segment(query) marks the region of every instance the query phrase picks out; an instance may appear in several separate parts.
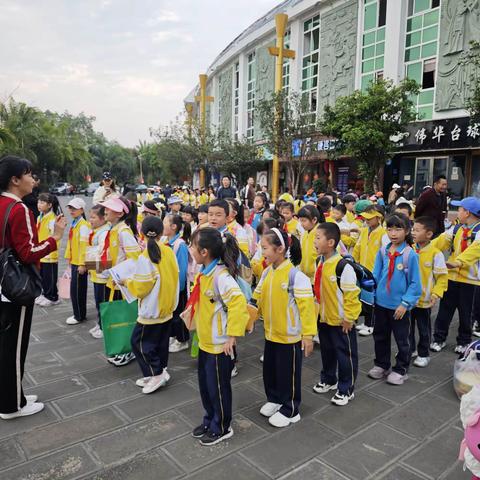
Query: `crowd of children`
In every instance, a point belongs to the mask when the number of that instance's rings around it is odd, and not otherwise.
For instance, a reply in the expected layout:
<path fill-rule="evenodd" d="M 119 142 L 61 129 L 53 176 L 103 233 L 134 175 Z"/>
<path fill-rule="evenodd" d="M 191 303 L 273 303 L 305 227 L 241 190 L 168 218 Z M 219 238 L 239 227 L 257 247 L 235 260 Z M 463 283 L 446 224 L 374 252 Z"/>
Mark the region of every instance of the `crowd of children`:
<path fill-rule="evenodd" d="M 118 367 L 137 359 L 143 376 L 136 383 L 148 395 L 168 383 L 168 355 L 188 349 L 191 335 L 186 324 L 195 329 L 199 347 L 198 364 L 199 391 L 206 414 L 192 435 L 205 445 L 213 445 L 233 435 L 231 377 L 237 374 L 237 340 L 254 329 L 255 319 L 262 319 L 266 345 L 262 357 L 266 402 L 259 411 L 273 426 L 285 427 L 300 420 L 302 357 L 311 354 L 314 342 L 319 342 L 322 362 L 318 383 L 312 387 L 317 394 L 332 392 L 331 402 L 342 407 L 353 400 L 358 367 L 357 335 L 373 336 L 374 362 L 367 375 L 374 379 L 385 379 L 390 385 L 402 385 L 408 378 L 409 364 L 426 368 L 430 361 L 429 352 L 443 350 L 454 312 L 459 311 L 459 326 L 455 352 L 462 353 L 471 340 L 473 300 L 480 287 L 480 199 L 470 197 L 452 204 L 458 207 L 458 222 L 446 232 L 436 237 L 436 222 L 428 217 L 413 218 L 411 204 L 400 204 L 387 216 L 382 206 L 348 193 L 340 202 L 332 195 L 293 203 L 287 194 L 272 207 L 264 194 L 256 194 L 251 212 L 235 199 L 208 199 L 198 205 L 177 196 L 169 197 L 167 209 L 147 199 L 137 213 L 137 196 L 111 198 L 91 208 L 87 223 L 84 200 L 74 197 L 67 205 L 72 219 L 65 255 L 71 267 L 71 298 L 73 315 L 65 321 L 71 326 L 86 320 L 87 278 L 92 280 L 99 321 L 89 332 L 96 338 L 103 338 L 99 303 L 122 298 L 119 288 L 124 286 L 138 301 L 138 319 L 131 339 L 132 352 L 107 359 Z M 52 254 L 41 261 L 43 295 L 36 302 L 45 307 L 57 304 L 58 255 Z M 128 259 L 134 260 L 135 268 L 131 276 L 115 283 L 105 268 L 102 273 L 86 269 L 86 256 L 90 248 L 96 249 L 98 262 L 113 267 Z M 37 223 L 40 240 L 49 236 L 59 203 L 49 194 L 41 194 L 38 204 L 40 215 Z M 375 286 L 375 301 L 365 300 L 366 278 Z M 432 332 L 431 309 L 439 301 L 440 307 Z M 397 348 L 393 367 L 391 345 L 392 334 Z"/>

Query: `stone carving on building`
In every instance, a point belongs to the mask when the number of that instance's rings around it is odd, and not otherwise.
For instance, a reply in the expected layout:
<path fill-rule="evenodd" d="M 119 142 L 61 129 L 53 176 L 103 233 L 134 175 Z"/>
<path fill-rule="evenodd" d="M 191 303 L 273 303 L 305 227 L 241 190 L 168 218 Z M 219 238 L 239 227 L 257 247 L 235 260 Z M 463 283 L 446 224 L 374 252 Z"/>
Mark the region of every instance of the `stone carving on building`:
<path fill-rule="evenodd" d="M 275 45 L 272 42 L 271 44 L 258 47 L 256 51 L 256 77 L 255 100 L 255 105 L 257 106 L 261 100 L 269 99 L 274 90 L 275 66 L 275 58 L 271 56 L 267 47 Z M 257 115 L 254 119 L 254 123 L 255 127 L 254 132 L 255 139 L 261 138 L 262 134 Z"/>
<path fill-rule="evenodd" d="M 233 67 L 229 66 L 220 74 L 219 82 L 220 80 L 218 97 L 219 105 L 219 119 L 220 121 L 218 126 L 220 130 L 228 134 L 231 134 L 232 120 L 232 106 L 233 72 Z"/>
<path fill-rule="evenodd" d="M 338 97 L 347 95 L 353 92 L 355 87 L 355 69 L 357 34 L 357 2 L 353 0 L 322 15 L 320 29 L 321 34 L 320 43 L 319 84 L 319 111 L 321 115 L 326 104 L 332 105 Z"/>
<path fill-rule="evenodd" d="M 436 101 L 435 110 L 440 111 L 460 108 L 464 108 L 469 93 L 472 89 L 472 83 L 473 65 L 463 64 L 468 52 L 470 40 L 480 40 L 480 0 L 443 0 L 441 6 L 440 32 L 436 94 Z"/>

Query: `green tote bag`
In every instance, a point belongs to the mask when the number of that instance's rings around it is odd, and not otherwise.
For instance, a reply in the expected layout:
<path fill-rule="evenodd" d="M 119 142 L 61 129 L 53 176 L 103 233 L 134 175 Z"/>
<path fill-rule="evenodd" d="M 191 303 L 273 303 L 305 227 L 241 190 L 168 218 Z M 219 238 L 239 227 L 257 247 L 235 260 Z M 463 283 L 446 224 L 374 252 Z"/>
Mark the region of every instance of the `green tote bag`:
<path fill-rule="evenodd" d="M 138 301 L 130 303 L 124 300 L 105 302 L 100 304 L 101 321 L 104 338 L 105 351 L 108 358 L 110 357 L 131 352 L 131 336 L 137 320 L 138 314 Z"/>

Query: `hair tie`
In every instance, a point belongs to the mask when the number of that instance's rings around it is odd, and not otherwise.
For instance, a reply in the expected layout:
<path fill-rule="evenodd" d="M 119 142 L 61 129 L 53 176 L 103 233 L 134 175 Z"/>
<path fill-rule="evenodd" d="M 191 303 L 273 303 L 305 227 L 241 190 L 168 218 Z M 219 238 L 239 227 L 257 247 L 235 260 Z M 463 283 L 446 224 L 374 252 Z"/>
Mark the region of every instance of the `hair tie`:
<path fill-rule="evenodd" d="M 281 243 L 281 244 L 285 250 L 287 250 L 284 239 L 282 234 L 278 228 L 275 227 L 270 230 L 273 231 L 279 239 Z"/>
<path fill-rule="evenodd" d="M 148 231 L 146 234 L 147 237 L 152 238 L 156 238 L 158 235 L 158 233 L 154 231 Z"/>

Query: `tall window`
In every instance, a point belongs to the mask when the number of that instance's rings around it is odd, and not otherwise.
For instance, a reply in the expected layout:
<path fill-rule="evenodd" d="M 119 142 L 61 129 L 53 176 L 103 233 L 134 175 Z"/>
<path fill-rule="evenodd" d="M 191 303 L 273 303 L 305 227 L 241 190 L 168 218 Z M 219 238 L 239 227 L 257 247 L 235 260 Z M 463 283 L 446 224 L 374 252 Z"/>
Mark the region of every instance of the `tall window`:
<path fill-rule="evenodd" d="M 247 74 L 247 124 L 246 137 L 249 139 L 253 139 L 254 135 L 254 120 L 255 100 L 256 78 L 256 63 L 255 52 L 248 55 L 247 68 L 248 69 Z"/>
<path fill-rule="evenodd" d="M 440 3 L 435 0 L 410 0 L 408 6 L 408 13 L 405 52 L 405 59 L 406 76 L 417 81 L 421 87 L 420 93 L 414 97 L 419 118 L 427 120 L 432 118 L 433 114 L 437 56 L 439 29 Z"/>
<path fill-rule="evenodd" d="M 385 45 L 385 30 L 387 7 L 387 0 L 364 0 L 364 21 L 363 30 L 361 82 L 361 87 L 364 91 L 370 82 L 383 77 Z"/>
<path fill-rule="evenodd" d="M 238 141 L 239 127 L 239 87 L 240 81 L 239 64 L 237 61 L 234 68 L 234 74 L 233 83 L 234 81 L 233 89 L 234 93 L 233 98 L 234 106 L 233 104 L 234 116 L 234 139 Z"/>
<path fill-rule="evenodd" d="M 288 58 L 284 60 L 282 72 L 283 80 L 283 89 L 288 96 L 289 91 L 289 87 L 290 67 L 290 58 L 289 60 Z M 286 49 L 290 49 L 290 37 L 291 33 L 289 29 L 285 33 L 285 37 L 284 44 Z"/>
<path fill-rule="evenodd" d="M 303 48 L 302 71 L 302 97 L 307 106 L 308 114 L 308 123 L 314 124 L 316 119 L 317 103 L 318 74 L 319 58 L 320 16 L 317 15 L 304 22 L 303 35 Z"/>

